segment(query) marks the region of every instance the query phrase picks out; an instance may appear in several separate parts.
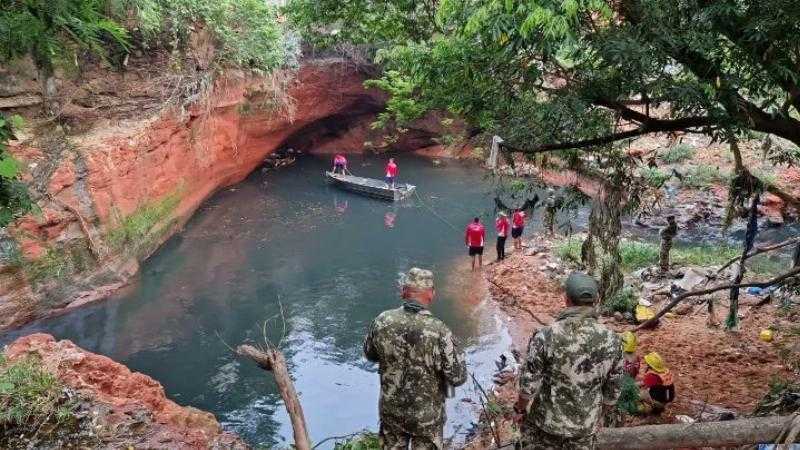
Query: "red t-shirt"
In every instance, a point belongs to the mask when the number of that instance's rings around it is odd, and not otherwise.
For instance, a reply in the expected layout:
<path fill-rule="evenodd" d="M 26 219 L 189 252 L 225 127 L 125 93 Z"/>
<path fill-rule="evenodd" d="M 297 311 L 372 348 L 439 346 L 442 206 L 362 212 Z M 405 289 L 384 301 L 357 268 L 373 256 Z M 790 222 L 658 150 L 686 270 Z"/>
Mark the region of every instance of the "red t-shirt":
<path fill-rule="evenodd" d="M 526 215 L 523 211 L 518 211 L 513 214 L 513 223 L 515 228 L 523 227 L 525 223 L 525 219 Z"/>
<path fill-rule="evenodd" d="M 334 159 L 334 164 L 339 164 L 346 165 L 347 161 L 345 157 L 346 156 L 340 155 L 342 154 L 337 154 Z"/>
<path fill-rule="evenodd" d="M 496 229 L 498 236 L 503 237 L 507 236 L 509 230 L 510 224 L 507 218 L 503 217 L 496 220 Z"/>
<path fill-rule="evenodd" d="M 386 177 L 396 177 L 398 173 L 398 168 L 396 164 L 391 162 L 387 164 L 386 169 Z"/>
<path fill-rule="evenodd" d="M 466 229 L 465 240 L 467 245 L 471 247 L 484 247 L 485 229 L 482 224 L 473 222 L 468 225 Z"/>

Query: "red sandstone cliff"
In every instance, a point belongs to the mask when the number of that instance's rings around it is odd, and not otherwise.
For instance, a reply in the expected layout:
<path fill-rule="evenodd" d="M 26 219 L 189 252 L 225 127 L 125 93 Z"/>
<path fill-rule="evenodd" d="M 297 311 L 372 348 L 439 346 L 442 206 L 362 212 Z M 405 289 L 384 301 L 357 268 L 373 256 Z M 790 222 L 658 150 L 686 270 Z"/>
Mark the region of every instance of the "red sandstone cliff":
<path fill-rule="evenodd" d="M 241 73 L 227 73 L 185 107 L 158 108 L 152 97 L 170 93 L 154 84 L 167 82 L 152 70 L 137 76 L 100 70 L 85 75 L 83 82 L 61 87 L 71 96 L 63 111 L 64 126 L 44 126 L 25 131 L 11 150 L 27 166 L 29 183 L 37 196 L 41 212 L 20 219 L 0 240 L 18 249 L 14 257 L 0 258 L 0 330 L 21 324 L 66 307 L 72 307 L 106 296 L 138 271 L 138 262 L 150 254 L 191 216 L 198 206 L 215 191 L 240 181 L 296 132 L 314 129 L 314 124 L 333 119 L 341 126 L 372 119 L 383 103 L 381 93 L 363 89 L 364 78 L 357 68 L 338 59 L 306 62 L 298 71 L 266 77 L 247 76 Z M 344 150 L 359 151 L 364 143 L 350 139 L 337 142 Z"/>
<path fill-rule="evenodd" d="M 82 399 L 76 413 L 83 420 L 91 422 L 92 448 L 158 448 L 181 449 L 246 449 L 246 445 L 235 435 L 224 432 L 213 415 L 191 407 L 183 407 L 166 398 L 163 387 L 153 379 L 143 374 L 131 371 L 124 366 L 106 357 L 85 351 L 67 340 L 57 341 L 48 334 L 32 334 L 18 339 L 7 348 L 6 355 L 11 362 L 32 356 L 40 360 L 44 369 L 52 373 L 67 387 L 75 391 Z"/>

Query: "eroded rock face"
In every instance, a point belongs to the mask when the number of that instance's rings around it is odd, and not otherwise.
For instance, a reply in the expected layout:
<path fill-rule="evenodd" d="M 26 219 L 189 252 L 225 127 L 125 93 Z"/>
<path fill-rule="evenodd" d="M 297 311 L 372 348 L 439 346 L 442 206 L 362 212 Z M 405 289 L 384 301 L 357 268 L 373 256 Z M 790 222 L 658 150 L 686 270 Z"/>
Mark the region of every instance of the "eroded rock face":
<path fill-rule="evenodd" d="M 86 76 L 84 84 L 73 87 L 77 99 L 64 108 L 67 123 L 73 124 L 70 133 L 59 127 L 31 132 L 32 136 L 12 146 L 12 151 L 27 167 L 26 179 L 38 195 L 41 213 L 24 217 L 8 230 L 16 243 L 16 258 L 0 259 L 0 330 L 17 326 L 44 315 L 101 298 L 126 282 L 138 269 L 138 262 L 148 256 L 184 223 L 205 199 L 217 190 L 239 182 L 260 165 L 265 158 L 303 130 L 320 128 L 314 125 L 335 119 L 357 128 L 360 122 L 370 123 L 385 101 L 381 93 L 363 88 L 364 77 L 355 66 L 333 59 L 306 62 L 297 72 L 280 79 L 248 76 L 234 71 L 215 81 L 208 93 L 183 110 L 179 108 L 152 109 L 156 87 L 148 87 L 141 76 L 103 72 Z M 322 148 L 334 145 L 345 152 L 362 151 L 362 141 L 346 138 L 348 132 L 315 134 L 313 141 Z M 129 113 L 139 102 L 143 117 Z"/>
<path fill-rule="evenodd" d="M 33 356 L 40 359 L 44 368 L 81 396 L 82 400 L 81 408 L 89 411 L 98 448 L 159 448 L 182 449 L 244 449 L 248 447 L 236 436 L 223 431 L 213 414 L 190 407 L 183 407 L 166 398 L 163 387 L 153 379 L 143 374 L 131 371 L 126 367 L 106 357 L 83 350 L 68 340 L 56 341 L 52 336 L 45 334 L 33 334 L 18 339 L 7 348 L 6 355 L 10 361 Z"/>

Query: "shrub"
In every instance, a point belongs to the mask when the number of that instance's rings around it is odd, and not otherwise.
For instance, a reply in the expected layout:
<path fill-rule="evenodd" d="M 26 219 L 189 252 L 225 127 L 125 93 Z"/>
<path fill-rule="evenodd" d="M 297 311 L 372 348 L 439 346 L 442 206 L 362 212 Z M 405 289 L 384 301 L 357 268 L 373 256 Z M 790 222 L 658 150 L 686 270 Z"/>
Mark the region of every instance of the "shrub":
<path fill-rule="evenodd" d="M 659 157 L 667 164 L 672 164 L 684 161 L 693 158 L 695 153 L 694 148 L 687 144 L 680 143 L 670 148 Z"/>
<path fill-rule="evenodd" d="M 640 397 L 639 387 L 634 379 L 628 375 L 624 375 L 621 386 L 621 392 L 617 404 L 617 408 L 621 411 L 631 415 L 636 415 L 638 412 L 638 408 Z"/>
<path fill-rule="evenodd" d="M 602 308 L 604 313 L 611 314 L 618 312 L 623 314 L 628 313 L 633 313 L 638 302 L 637 293 L 632 287 L 625 287 L 619 291 L 603 303 Z"/>
<path fill-rule="evenodd" d="M 0 357 L 0 429 L 10 429 L 22 427 L 36 429 L 43 423 L 47 422 L 64 423 L 72 417 L 75 405 L 66 399 L 63 390 L 63 386 L 56 377 L 43 369 L 39 361 L 31 358 L 25 359 L 9 364 L 4 357 Z"/>

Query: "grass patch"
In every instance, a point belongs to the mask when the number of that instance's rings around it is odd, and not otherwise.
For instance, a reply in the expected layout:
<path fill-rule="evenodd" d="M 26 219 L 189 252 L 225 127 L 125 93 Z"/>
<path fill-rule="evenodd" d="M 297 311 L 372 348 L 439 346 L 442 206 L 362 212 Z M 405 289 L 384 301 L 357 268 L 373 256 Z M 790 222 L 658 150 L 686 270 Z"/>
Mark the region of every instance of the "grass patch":
<path fill-rule="evenodd" d="M 720 265 L 739 255 L 742 250 L 725 245 L 714 246 L 710 245 L 695 245 L 697 246 L 672 248 L 671 259 L 672 263 L 682 266 L 711 266 Z M 621 240 L 620 245 L 620 255 L 622 259 L 622 271 L 629 272 L 656 265 L 659 259 L 659 244 L 627 240 Z M 555 252 L 558 257 L 565 261 L 580 262 L 582 239 L 566 239 L 556 245 Z M 759 272 L 753 268 L 753 272 Z"/>
<path fill-rule="evenodd" d="M 181 199 L 180 194 L 176 192 L 168 195 L 160 200 L 146 204 L 139 208 L 135 212 L 121 220 L 119 226 L 111 230 L 108 234 L 108 241 L 112 248 L 119 251 L 126 249 L 137 251 L 150 241 L 153 237 L 159 234 L 165 227 L 164 221 L 170 218 Z"/>
<path fill-rule="evenodd" d="M 660 188 L 671 176 L 671 174 L 656 168 L 644 167 L 639 170 L 639 175 L 646 181 L 649 186 L 656 188 Z"/>
<path fill-rule="evenodd" d="M 75 242 L 49 248 L 42 257 L 34 260 L 27 260 L 23 259 L 20 263 L 21 268 L 24 270 L 30 281 L 34 284 L 53 279 L 63 279 L 86 270 L 95 264 L 95 260 L 88 247 L 88 243 L 84 240 L 80 240 Z"/>
<path fill-rule="evenodd" d="M 669 148 L 667 151 L 660 155 L 662 161 L 668 164 L 675 164 L 693 158 L 695 154 L 694 148 L 690 145 L 681 143 Z"/>
<path fill-rule="evenodd" d="M 335 450 L 381 450 L 379 437 L 377 433 L 369 432 L 365 432 L 343 442 L 337 442 L 334 447 Z"/>
<path fill-rule="evenodd" d="M 56 377 L 43 369 L 40 362 L 32 358 L 28 358 L 12 363 L 7 362 L 4 356 L 0 356 L 0 430 L 12 430 L 23 429 L 36 430 L 45 422 L 60 424 L 66 423 L 72 419 L 75 405 L 65 397 L 62 384 Z"/>
<path fill-rule="evenodd" d="M 701 166 L 695 166 L 691 167 L 684 177 L 683 184 L 688 187 L 697 188 L 707 187 L 713 184 L 727 183 L 731 175 L 722 172 L 719 167 L 706 165 Z"/>

